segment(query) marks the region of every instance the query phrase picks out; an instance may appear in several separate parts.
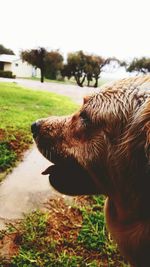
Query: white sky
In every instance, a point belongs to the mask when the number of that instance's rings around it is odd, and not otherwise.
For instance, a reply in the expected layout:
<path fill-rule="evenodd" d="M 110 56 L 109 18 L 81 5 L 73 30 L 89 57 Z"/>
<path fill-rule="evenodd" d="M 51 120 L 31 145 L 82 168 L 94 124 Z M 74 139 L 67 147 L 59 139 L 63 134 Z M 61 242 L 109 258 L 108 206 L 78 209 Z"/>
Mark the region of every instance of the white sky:
<path fill-rule="evenodd" d="M 0 44 L 12 49 L 16 52 L 20 51 L 22 49 L 28 49 L 43 46 L 50 49 L 59 49 L 65 55 L 69 52 L 80 50 L 90 53 L 94 53 L 103 56 L 115 56 L 119 58 L 126 58 L 146 56 L 150 56 L 150 0 L 0 0 Z"/>

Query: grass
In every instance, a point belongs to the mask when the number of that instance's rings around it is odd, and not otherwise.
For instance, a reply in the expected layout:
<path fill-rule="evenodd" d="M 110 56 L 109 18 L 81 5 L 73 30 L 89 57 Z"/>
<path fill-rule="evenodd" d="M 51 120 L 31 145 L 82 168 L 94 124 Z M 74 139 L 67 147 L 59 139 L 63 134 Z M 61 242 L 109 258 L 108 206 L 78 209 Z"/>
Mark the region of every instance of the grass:
<path fill-rule="evenodd" d="M 122 259 L 117 250 L 116 246 L 110 238 L 105 227 L 103 212 L 102 213 L 104 198 L 100 197 L 80 197 L 74 199 L 75 204 L 71 205 L 67 205 L 62 199 L 51 199 L 46 205 L 45 210 L 33 212 L 25 216 L 23 220 L 14 225 L 10 224 L 8 225 L 6 230 L 1 231 L 0 238 L 0 244 L 1 266 L 6 267 L 84 267 L 88 266 L 93 267 L 125 267 L 129 266 Z"/>
<path fill-rule="evenodd" d="M 0 170 L 1 172 L 10 167 L 11 167 L 11 165 L 15 162 L 16 158 L 16 153 L 11 150 L 8 143 L 6 142 L 1 142 L 0 145 L 0 152 L 1 150 L 0 159 Z"/>
<path fill-rule="evenodd" d="M 66 97 L 56 95 L 56 94 L 44 92 L 38 92 L 27 89 L 24 89 L 15 84 L 11 83 L 0 83 L 0 143 L 0 147 L 2 152 L 0 156 L 0 178 L 2 178 L 7 172 L 20 158 L 24 150 L 26 150 L 32 142 L 32 138 L 30 128 L 31 123 L 40 118 L 45 117 L 52 115 L 62 115 L 69 114 L 75 111 L 77 106 Z"/>
<path fill-rule="evenodd" d="M 44 82 L 54 83 L 67 84 L 71 84 L 76 85 L 76 82 L 74 78 L 69 79 L 65 78 L 61 80 L 55 80 L 44 78 Z M 37 77 L 32 77 L 28 78 L 22 78 L 25 79 L 36 81 L 40 81 L 41 79 Z"/>
<path fill-rule="evenodd" d="M 63 79 L 61 80 L 53 80 L 45 78 L 44 77 L 44 82 L 55 83 L 66 84 L 77 85 L 76 81 L 75 80 L 73 76 L 72 78 L 68 79 L 69 78 L 64 78 L 64 81 Z M 100 78 L 98 84 L 98 86 L 101 86 L 107 82 L 109 82 L 109 79 L 104 79 Z M 21 79 L 26 79 L 36 81 L 40 81 L 40 78 L 35 77 L 32 77 L 28 78 L 23 78 Z M 90 85 L 92 85 L 90 86 L 94 85 L 95 82 L 93 81 Z M 87 86 L 87 82 L 86 83 L 85 81 L 84 86 Z M 82 91 L 82 88 L 81 89 Z"/>

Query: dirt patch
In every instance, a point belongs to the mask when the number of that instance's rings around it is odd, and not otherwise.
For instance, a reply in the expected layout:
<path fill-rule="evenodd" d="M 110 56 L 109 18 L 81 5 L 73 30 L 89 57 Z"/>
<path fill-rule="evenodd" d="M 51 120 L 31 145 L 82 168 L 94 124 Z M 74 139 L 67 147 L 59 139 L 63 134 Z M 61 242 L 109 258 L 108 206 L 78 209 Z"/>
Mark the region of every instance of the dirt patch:
<path fill-rule="evenodd" d="M 0 256 L 3 260 L 5 264 L 6 263 L 11 260 L 12 257 L 18 253 L 19 246 L 18 245 L 18 235 L 17 233 L 13 233 L 9 235 L 5 235 L 1 241 L 0 239 Z"/>
<path fill-rule="evenodd" d="M 6 135 L 6 131 L 2 129 L 0 129 L 0 141 L 3 140 L 4 140 L 4 138 Z"/>
<path fill-rule="evenodd" d="M 10 138 L 9 145 L 10 143 L 10 148 L 17 154 L 18 158 L 23 157 L 21 156 L 25 153 L 23 152 L 26 151 L 32 143 L 31 137 L 30 139 L 26 134 L 25 136 L 25 133 L 20 131 L 18 132 L 15 131 L 15 133 L 11 132 L 13 133 L 9 132 L 11 133 L 9 134 L 13 136 L 13 138 Z"/>

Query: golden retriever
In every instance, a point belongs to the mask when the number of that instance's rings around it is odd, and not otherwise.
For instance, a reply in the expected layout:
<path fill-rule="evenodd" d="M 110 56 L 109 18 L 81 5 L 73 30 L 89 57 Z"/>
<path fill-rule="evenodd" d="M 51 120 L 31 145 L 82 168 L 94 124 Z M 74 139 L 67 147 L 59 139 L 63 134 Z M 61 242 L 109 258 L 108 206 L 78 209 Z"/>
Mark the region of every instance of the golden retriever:
<path fill-rule="evenodd" d="M 44 174 L 50 174 L 49 179 L 52 186 L 61 193 L 69 195 L 74 195 L 103 194 L 107 196 L 105 207 L 105 213 L 107 226 L 114 240 L 116 241 L 121 252 L 132 265 L 138 267 L 150 267 L 150 75 L 124 79 L 101 88 L 99 92 L 85 98 L 82 106 L 79 111 L 70 116 L 64 117 L 50 117 L 45 119 L 41 119 L 32 125 L 32 132 L 38 148 L 41 153 L 54 164 L 42 173 Z"/>

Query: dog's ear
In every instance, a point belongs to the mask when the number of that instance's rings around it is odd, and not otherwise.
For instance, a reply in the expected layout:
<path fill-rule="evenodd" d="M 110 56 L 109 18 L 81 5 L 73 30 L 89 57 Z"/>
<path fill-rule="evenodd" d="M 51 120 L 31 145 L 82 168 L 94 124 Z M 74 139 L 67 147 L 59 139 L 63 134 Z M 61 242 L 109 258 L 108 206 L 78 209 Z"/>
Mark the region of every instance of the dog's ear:
<path fill-rule="evenodd" d="M 135 115 L 132 121 L 132 117 L 128 128 L 127 129 L 124 136 L 123 136 L 121 144 L 120 143 L 119 155 L 122 155 L 122 159 L 124 158 L 133 159 L 137 157 L 138 155 L 141 157 L 143 152 L 148 160 L 148 163 L 150 163 L 150 101 L 148 101 L 145 105 L 145 106 L 140 109 Z"/>
<path fill-rule="evenodd" d="M 143 139 L 144 137 L 144 148 L 146 157 L 148 161 L 148 164 L 150 164 L 150 100 L 146 101 L 145 105 L 140 112 L 137 117 L 138 124 L 139 128 L 139 131 L 141 128 L 141 135 Z"/>
<path fill-rule="evenodd" d="M 137 124 L 139 129 L 136 130 L 139 132 L 140 132 L 141 138 L 142 139 L 143 139 L 145 155 L 148 161 L 148 164 L 150 164 L 150 100 L 148 100 L 145 104 L 145 105 L 139 114 L 138 113 L 137 120 L 138 124 Z"/>
<path fill-rule="evenodd" d="M 84 96 L 83 100 L 83 104 L 85 104 L 89 101 L 91 97 L 89 96 Z"/>

